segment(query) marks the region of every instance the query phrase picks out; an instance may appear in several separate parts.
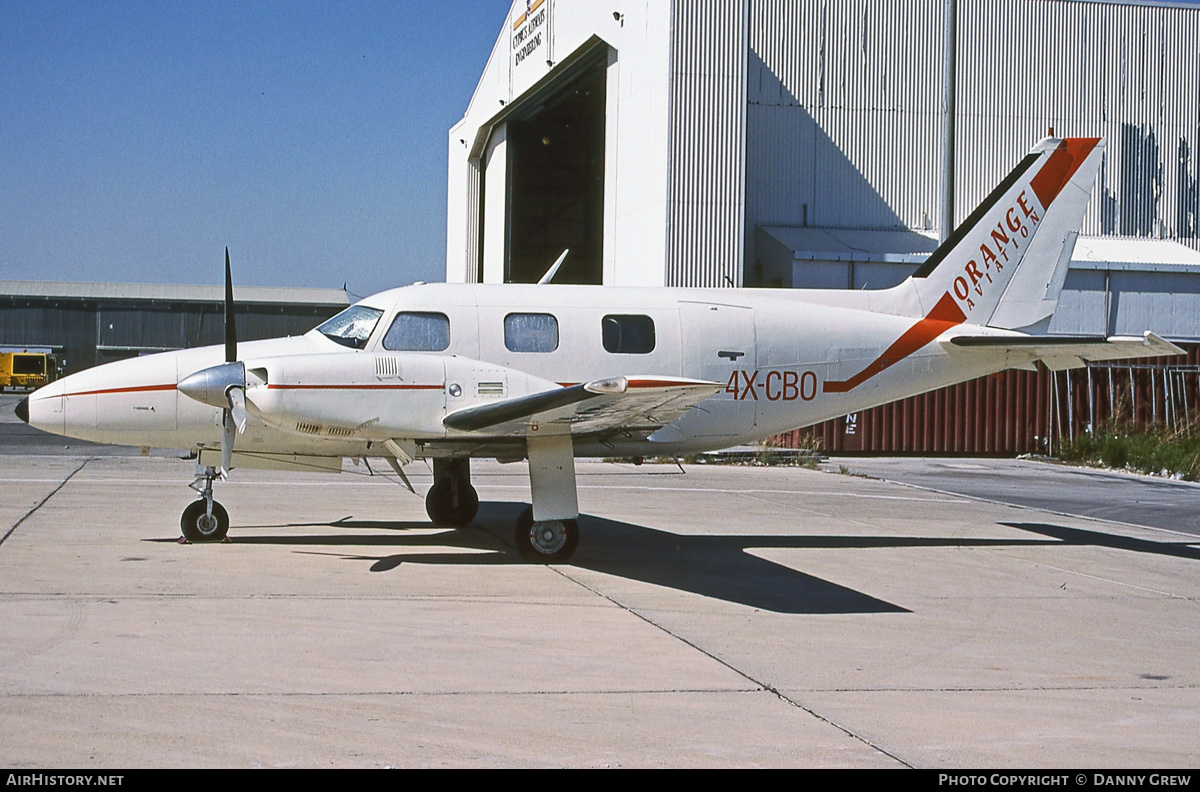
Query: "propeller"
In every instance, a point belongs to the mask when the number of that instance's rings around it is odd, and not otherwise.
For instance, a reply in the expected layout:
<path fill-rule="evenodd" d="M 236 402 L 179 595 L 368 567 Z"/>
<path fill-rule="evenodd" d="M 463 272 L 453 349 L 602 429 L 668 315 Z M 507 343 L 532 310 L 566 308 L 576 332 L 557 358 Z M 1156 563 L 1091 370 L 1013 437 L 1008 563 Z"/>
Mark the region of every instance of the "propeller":
<path fill-rule="evenodd" d="M 225 363 L 196 372 L 179 382 L 178 390 L 193 399 L 222 409 L 221 474 L 226 476 L 231 468 L 235 434 L 244 432 L 247 419 L 245 391 L 246 387 L 246 374 L 244 364 L 237 360 L 237 337 L 234 314 L 232 280 L 229 253 L 226 247 L 225 256 L 225 296 L 224 303 L 225 325 Z"/>
<path fill-rule="evenodd" d="M 235 433 L 244 433 L 246 424 L 245 389 L 245 372 L 244 365 L 237 361 L 237 336 L 233 300 L 233 292 L 229 252 L 226 246 L 225 253 L 225 292 L 224 307 L 225 329 L 225 354 L 226 366 L 233 367 L 230 372 L 236 379 L 232 378 L 224 393 L 229 407 L 223 410 L 222 457 L 221 473 L 226 476 L 231 468 L 231 464 Z"/>

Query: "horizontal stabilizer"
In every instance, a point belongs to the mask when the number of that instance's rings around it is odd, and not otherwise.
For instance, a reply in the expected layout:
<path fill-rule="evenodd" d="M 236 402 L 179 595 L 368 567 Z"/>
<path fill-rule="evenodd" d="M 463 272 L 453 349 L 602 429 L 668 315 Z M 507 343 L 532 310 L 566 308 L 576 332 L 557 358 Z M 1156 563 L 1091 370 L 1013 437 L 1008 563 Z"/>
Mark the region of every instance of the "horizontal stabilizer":
<path fill-rule="evenodd" d="M 479 432 L 491 436 L 527 436 L 533 432 L 582 434 L 611 430 L 625 430 L 645 434 L 666 425 L 724 386 L 719 383 L 673 377 L 634 376 L 609 378 L 466 408 L 446 416 L 442 421 L 447 428 L 468 432 Z"/>
<path fill-rule="evenodd" d="M 1186 354 L 1184 350 L 1147 330 L 1143 336 L 1115 336 L 1107 337 L 1055 336 L 959 335 L 948 339 L 942 343 L 956 348 L 1008 353 L 1010 367 L 1025 367 L 1039 360 L 1053 371 L 1080 367 L 1089 362 Z"/>

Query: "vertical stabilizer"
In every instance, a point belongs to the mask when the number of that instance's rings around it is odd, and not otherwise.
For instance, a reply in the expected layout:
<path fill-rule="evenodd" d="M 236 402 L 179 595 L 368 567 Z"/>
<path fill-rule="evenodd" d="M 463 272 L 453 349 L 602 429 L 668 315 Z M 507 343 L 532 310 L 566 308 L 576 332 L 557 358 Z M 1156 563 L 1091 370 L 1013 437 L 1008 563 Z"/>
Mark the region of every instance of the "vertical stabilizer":
<path fill-rule="evenodd" d="M 1057 303 L 1073 248 L 1103 154 L 1104 143 L 1098 138 L 1048 138 L 1040 141 L 1006 178 L 943 243 L 908 283 L 917 293 L 923 315 L 935 312 L 954 321 L 1042 333 Z"/>

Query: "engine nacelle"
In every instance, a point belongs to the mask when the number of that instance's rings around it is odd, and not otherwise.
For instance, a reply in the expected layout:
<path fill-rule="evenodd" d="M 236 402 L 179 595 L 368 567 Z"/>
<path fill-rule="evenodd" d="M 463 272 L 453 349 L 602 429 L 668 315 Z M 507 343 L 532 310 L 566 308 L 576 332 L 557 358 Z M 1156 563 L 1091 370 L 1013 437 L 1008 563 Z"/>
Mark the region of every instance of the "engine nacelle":
<path fill-rule="evenodd" d="M 446 414 L 474 405 L 557 388 L 558 384 L 512 369 L 467 358 L 419 353 L 381 352 L 348 355 L 344 353 L 286 356 L 246 361 L 246 400 L 251 413 L 268 425 L 289 433 L 343 440 L 352 439 L 383 441 L 392 438 L 430 439 L 447 436 L 442 421 Z"/>

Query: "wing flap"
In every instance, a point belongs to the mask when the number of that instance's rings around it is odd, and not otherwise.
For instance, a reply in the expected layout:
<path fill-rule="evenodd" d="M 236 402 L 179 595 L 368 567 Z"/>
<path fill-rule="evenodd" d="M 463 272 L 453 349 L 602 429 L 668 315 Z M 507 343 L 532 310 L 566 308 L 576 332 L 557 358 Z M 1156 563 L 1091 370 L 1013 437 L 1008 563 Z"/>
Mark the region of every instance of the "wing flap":
<path fill-rule="evenodd" d="M 649 434 L 671 422 L 723 387 L 720 383 L 674 377 L 650 376 L 631 376 L 603 379 L 462 409 L 445 417 L 442 422 L 447 428 L 490 436 L 524 437 L 532 433 L 588 434 L 609 430 L 623 430 Z"/>

